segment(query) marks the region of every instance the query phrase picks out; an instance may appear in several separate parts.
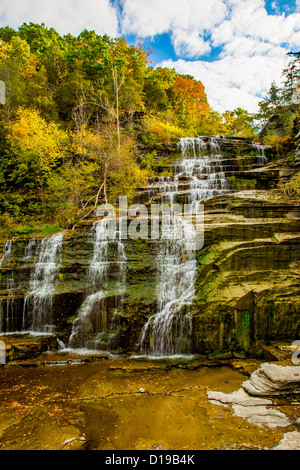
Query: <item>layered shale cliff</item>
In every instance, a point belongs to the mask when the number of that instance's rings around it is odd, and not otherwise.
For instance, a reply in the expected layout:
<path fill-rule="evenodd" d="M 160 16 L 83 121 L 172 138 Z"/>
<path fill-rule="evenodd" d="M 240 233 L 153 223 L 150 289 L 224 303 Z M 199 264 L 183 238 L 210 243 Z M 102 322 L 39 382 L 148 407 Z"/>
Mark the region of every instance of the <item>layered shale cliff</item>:
<path fill-rule="evenodd" d="M 151 221 L 145 215 L 149 229 L 148 239 L 119 238 L 120 229 L 116 226 L 113 239 L 109 238 L 99 217 L 80 224 L 74 229 L 42 239 L 38 237 L 19 237 L 7 242 L 2 248 L 3 252 L 0 262 L 0 333 L 31 331 L 45 335 L 54 335 L 67 346 L 74 348 L 106 349 L 114 352 L 163 355 L 178 353 L 196 353 L 208 355 L 224 351 L 241 352 L 252 355 L 260 354 L 263 345 L 275 341 L 292 342 L 300 338 L 299 279 L 299 226 L 300 214 L 298 202 L 285 196 L 278 188 L 279 183 L 287 182 L 297 171 L 297 161 L 275 161 L 264 148 L 245 139 L 200 137 L 181 140 L 177 154 L 162 167 L 170 176 L 158 176 L 149 180 L 148 185 L 138 191 L 134 202 L 144 204 L 150 210 L 151 204 L 189 204 L 191 212 L 198 213 L 204 204 L 204 246 L 196 251 L 190 250 L 193 235 L 184 223 L 181 227 L 185 236 L 179 241 L 174 235 L 178 229 L 171 223 L 171 242 L 151 238 Z M 128 225 L 134 217 L 129 217 Z"/>

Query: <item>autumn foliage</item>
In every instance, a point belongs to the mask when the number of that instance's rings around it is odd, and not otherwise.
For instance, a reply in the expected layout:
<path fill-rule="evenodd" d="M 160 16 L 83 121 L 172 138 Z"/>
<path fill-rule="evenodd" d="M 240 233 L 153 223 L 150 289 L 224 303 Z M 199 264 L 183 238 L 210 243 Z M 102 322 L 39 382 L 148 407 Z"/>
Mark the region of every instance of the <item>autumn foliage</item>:
<path fill-rule="evenodd" d="M 0 79 L 6 84 L 6 104 L 0 107 L 0 182 L 2 190 L 0 197 L 0 218 L 35 219 L 45 223 L 52 222 L 62 227 L 68 227 L 90 214 L 100 201 L 112 201 L 120 195 L 133 196 L 137 187 L 146 183 L 147 176 L 155 171 L 154 155 L 162 146 L 176 144 L 180 137 L 187 135 L 236 133 L 244 115 L 224 117 L 210 108 L 203 84 L 190 76 L 179 74 L 174 68 L 152 67 L 149 58 L 151 52 L 141 46 L 128 45 L 124 38 L 113 39 L 106 35 L 100 36 L 93 31 L 84 30 L 76 38 L 70 34 L 61 37 L 53 28 L 48 29 L 44 24 L 24 23 L 17 31 L 9 27 L 0 28 Z"/>
<path fill-rule="evenodd" d="M 173 88 L 176 99 L 175 104 L 175 108 L 178 113 L 182 113 L 184 116 L 198 118 L 203 114 L 207 114 L 209 112 L 210 108 L 207 102 L 207 98 L 205 93 L 203 84 L 200 82 L 188 77 L 183 76 L 179 76 L 175 81 Z"/>

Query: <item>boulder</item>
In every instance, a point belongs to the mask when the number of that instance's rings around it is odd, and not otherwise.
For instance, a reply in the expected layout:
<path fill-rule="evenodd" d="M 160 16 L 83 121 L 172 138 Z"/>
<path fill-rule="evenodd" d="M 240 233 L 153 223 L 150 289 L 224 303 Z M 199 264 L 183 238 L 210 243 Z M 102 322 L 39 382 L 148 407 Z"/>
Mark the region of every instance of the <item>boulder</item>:
<path fill-rule="evenodd" d="M 300 394 L 300 366 L 285 366 L 268 363 L 264 363 L 255 371 L 251 375 L 249 380 L 244 382 L 242 386 L 251 396 L 276 396 L 296 394 Z"/>
<path fill-rule="evenodd" d="M 291 425 L 290 421 L 286 415 L 280 411 L 272 408 L 268 408 L 265 406 L 253 406 L 233 405 L 233 409 L 234 411 L 233 416 L 240 417 L 246 419 L 249 423 L 254 424 L 260 427 L 266 426 L 270 428 L 287 427 Z"/>
<path fill-rule="evenodd" d="M 260 427 L 267 427 L 272 428 L 283 427 L 287 427 L 291 425 L 289 418 L 282 412 L 268 406 L 272 405 L 272 401 L 268 399 L 249 396 L 243 388 L 240 389 L 232 393 L 227 394 L 215 391 L 208 391 L 207 396 L 210 402 L 216 405 L 228 407 L 230 405 L 232 406 L 233 416 L 244 418 L 250 423 Z"/>
<path fill-rule="evenodd" d="M 293 431 L 291 432 L 285 433 L 283 439 L 279 442 L 278 446 L 274 447 L 273 450 L 300 450 L 300 433 L 297 431 Z"/>

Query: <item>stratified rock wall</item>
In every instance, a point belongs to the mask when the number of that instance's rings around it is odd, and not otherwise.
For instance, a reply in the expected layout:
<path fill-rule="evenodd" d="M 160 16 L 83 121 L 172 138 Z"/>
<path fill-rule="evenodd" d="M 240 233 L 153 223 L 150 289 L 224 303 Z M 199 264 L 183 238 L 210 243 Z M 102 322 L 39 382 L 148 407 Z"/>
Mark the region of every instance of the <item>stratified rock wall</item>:
<path fill-rule="evenodd" d="M 299 116 L 295 118 L 294 123 L 294 133 L 295 151 L 294 149 L 295 162 L 300 163 L 300 118 Z"/>
<path fill-rule="evenodd" d="M 274 191 L 245 191 L 221 198 L 218 210 L 216 201 L 206 202 L 205 246 L 198 254 L 199 265 L 194 314 L 194 349 L 205 354 L 218 350 L 239 350 L 257 354 L 265 342 L 276 341 L 291 341 L 300 338 L 300 315 L 299 302 L 300 298 L 299 277 L 300 273 L 299 254 L 300 243 L 299 230 L 299 211 L 296 204 L 289 204 L 281 199 L 281 195 Z"/>

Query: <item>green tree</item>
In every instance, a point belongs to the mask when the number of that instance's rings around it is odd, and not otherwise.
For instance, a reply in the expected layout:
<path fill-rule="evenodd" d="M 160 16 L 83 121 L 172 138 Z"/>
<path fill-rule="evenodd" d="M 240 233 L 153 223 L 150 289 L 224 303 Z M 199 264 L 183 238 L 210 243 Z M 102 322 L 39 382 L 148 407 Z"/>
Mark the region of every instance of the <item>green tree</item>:
<path fill-rule="evenodd" d="M 237 108 L 232 111 L 226 111 L 223 115 L 223 135 L 234 135 L 247 138 L 254 139 L 256 134 L 257 130 L 254 125 L 254 121 L 255 117 L 245 110 L 241 108 Z"/>
<path fill-rule="evenodd" d="M 34 107 L 40 110 L 44 117 L 51 119 L 56 119 L 56 107 L 51 93 L 48 88 L 48 81 L 46 71 L 44 67 L 35 55 L 31 54 L 30 47 L 26 41 L 18 36 L 12 36 L 10 43 L 0 43 L 0 79 L 4 81 L 6 85 L 7 95 L 7 101 L 2 114 L 8 120 L 13 117 L 19 107 Z"/>
<path fill-rule="evenodd" d="M 283 71 L 283 76 L 285 80 L 283 92 L 283 95 L 286 102 L 290 101 L 295 90 L 296 84 L 300 79 L 300 52 L 292 52 L 288 54 L 291 58 L 291 60 L 288 65 Z"/>

